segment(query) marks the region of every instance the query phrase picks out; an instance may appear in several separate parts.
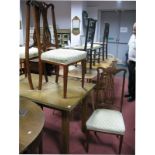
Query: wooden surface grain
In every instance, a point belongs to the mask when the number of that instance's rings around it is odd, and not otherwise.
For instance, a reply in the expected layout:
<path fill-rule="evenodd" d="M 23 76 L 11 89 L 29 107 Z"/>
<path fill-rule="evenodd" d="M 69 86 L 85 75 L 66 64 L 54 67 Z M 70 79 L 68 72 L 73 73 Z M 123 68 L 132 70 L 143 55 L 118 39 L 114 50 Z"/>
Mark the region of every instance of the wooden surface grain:
<path fill-rule="evenodd" d="M 57 83 L 55 83 L 55 76 L 50 76 L 49 78 L 49 82 L 46 83 L 45 80 L 43 81 L 42 90 L 38 90 L 37 87 L 38 75 L 36 74 L 32 74 L 32 78 L 34 86 L 34 90 L 30 90 L 28 83 L 28 79 L 23 76 L 20 76 L 20 96 L 25 97 L 44 106 L 55 109 L 67 111 L 72 111 L 73 108 L 77 106 L 88 93 L 93 89 L 95 85 L 91 83 L 85 83 L 84 88 L 81 87 L 81 80 L 71 79 L 70 78 L 68 79 L 67 98 L 63 98 L 63 78 L 59 77 L 59 82 Z"/>
<path fill-rule="evenodd" d="M 31 101 L 27 99 L 21 97 L 20 100 L 20 105 L 19 112 L 20 110 L 19 117 L 19 152 L 22 152 L 26 150 L 34 141 L 39 135 L 41 132 L 43 128 L 45 120 L 44 115 L 42 110 L 38 105 Z"/>

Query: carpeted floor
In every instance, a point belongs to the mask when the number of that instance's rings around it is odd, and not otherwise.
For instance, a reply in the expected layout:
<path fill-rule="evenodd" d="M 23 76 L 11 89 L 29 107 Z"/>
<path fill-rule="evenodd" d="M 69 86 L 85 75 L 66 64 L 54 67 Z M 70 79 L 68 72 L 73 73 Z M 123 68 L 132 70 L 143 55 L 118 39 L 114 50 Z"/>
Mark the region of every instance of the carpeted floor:
<path fill-rule="evenodd" d="M 61 114 L 59 111 L 53 110 L 44 107 L 44 111 L 46 119 L 44 128 L 43 141 L 43 153 L 46 154 L 60 154 L 61 152 L 61 145 L 62 147 L 61 140 Z M 126 132 L 124 138 L 122 149 L 122 154 L 135 154 L 135 102 L 127 102 L 127 98 L 124 98 L 123 113 L 126 128 Z M 81 115 L 80 117 L 81 111 L 81 107 L 77 107 L 74 111 L 75 112 L 71 115 L 70 124 L 70 146 L 69 150 L 70 154 L 86 154 L 85 145 L 85 136 L 83 132 L 81 130 Z M 115 154 L 118 152 L 119 140 L 117 136 L 104 134 L 102 133 L 97 133 L 97 137 L 93 132 L 90 133 L 89 154 Z M 125 91 L 126 93 L 127 91 L 127 87 L 128 83 L 126 78 Z M 121 77 L 117 77 L 116 81 L 119 83 Z M 89 111 L 91 115 L 91 106 L 89 103 Z M 117 88 L 116 93 L 120 92 L 120 88 Z"/>

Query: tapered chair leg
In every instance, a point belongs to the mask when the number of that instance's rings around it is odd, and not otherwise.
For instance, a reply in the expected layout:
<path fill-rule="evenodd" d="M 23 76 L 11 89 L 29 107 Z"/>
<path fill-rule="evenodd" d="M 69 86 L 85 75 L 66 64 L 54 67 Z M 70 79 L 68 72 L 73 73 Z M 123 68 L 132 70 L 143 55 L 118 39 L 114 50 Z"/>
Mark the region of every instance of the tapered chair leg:
<path fill-rule="evenodd" d="M 39 64 L 39 84 L 38 89 L 41 90 L 42 88 L 42 76 L 43 72 L 42 63 L 40 59 Z"/>
<path fill-rule="evenodd" d="M 30 87 L 30 89 L 34 90 L 32 89 L 34 89 L 32 81 L 31 73 L 29 63 L 29 59 L 26 63 L 26 68 L 27 72 L 28 80 Z"/>
<path fill-rule="evenodd" d="M 46 63 L 43 63 L 43 69 L 44 73 L 45 81 L 48 82 L 48 78 L 46 68 Z"/>
<path fill-rule="evenodd" d="M 86 71 L 86 60 L 82 60 L 82 88 L 84 88 L 84 82 Z"/>
<path fill-rule="evenodd" d="M 93 64 L 95 67 L 96 55 L 96 50 L 94 50 L 93 60 Z"/>
<path fill-rule="evenodd" d="M 63 69 L 64 67 L 64 71 L 63 76 L 64 74 L 63 81 L 63 88 L 64 86 L 63 90 L 64 88 L 63 92 L 63 95 L 65 99 L 67 96 L 67 88 L 68 74 L 68 66 L 64 66 Z"/>
<path fill-rule="evenodd" d="M 119 154 L 121 154 L 122 145 L 123 141 L 123 136 L 120 136 L 120 140 L 119 149 Z"/>
<path fill-rule="evenodd" d="M 59 65 L 56 65 L 55 68 L 56 77 L 55 82 L 58 83 L 59 73 Z"/>
<path fill-rule="evenodd" d="M 26 65 L 26 61 L 24 61 L 24 72 L 26 78 L 27 76 L 27 70 Z"/>

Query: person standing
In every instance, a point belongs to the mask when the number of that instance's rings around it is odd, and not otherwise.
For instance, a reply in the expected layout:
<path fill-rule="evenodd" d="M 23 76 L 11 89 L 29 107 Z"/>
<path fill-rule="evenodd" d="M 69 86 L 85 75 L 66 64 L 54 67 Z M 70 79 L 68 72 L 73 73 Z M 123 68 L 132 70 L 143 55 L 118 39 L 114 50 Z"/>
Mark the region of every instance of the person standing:
<path fill-rule="evenodd" d="M 128 69 L 129 73 L 128 82 L 128 94 L 125 95 L 125 97 L 128 97 L 128 102 L 131 102 L 135 100 L 135 95 L 136 89 L 135 84 L 136 86 L 136 23 L 134 23 L 133 28 L 133 32 L 129 40 L 128 44 L 129 48 L 128 55 Z"/>

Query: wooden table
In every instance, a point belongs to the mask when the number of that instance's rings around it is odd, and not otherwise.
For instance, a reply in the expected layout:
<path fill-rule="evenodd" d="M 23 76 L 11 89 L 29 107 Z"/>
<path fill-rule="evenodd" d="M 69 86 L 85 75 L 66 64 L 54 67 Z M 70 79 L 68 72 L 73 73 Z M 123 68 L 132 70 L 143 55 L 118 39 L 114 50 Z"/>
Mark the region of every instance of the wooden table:
<path fill-rule="evenodd" d="M 70 114 L 74 109 L 77 106 L 81 103 L 82 103 L 82 130 L 85 131 L 85 124 L 87 117 L 87 105 L 84 101 L 86 97 L 91 91 L 94 87 L 95 85 L 91 83 L 86 83 L 83 89 L 81 86 L 81 84 L 80 80 L 71 80 L 71 78 L 68 82 L 68 96 L 67 98 L 63 98 L 63 80 L 64 79 L 60 78 L 59 83 L 55 83 L 55 77 L 49 77 L 49 79 L 48 83 L 43 82 L 43 86 L 42 90 L 38 90 L 37 87 L 37 83 L 38 75 L 33 74 L 32 77 L 34 83 L 35 89 L 30 91 L 27 78 L 23 76 L 21 76 L 20 83 L 20 96 L 22 96 L 28 98 L 33 101 L 41 105 L 41 106 L 59 110 L 62 114 L 62 153 L 69 153 L 69 122 Z"/>
<path fill-rule="evenodd" d="M 29 100 L 24 98 L 20 98 L 19 119 L 19 152 L 22 153 L 27 149 L 31 147 L 33 145 L 40 135 L 44 125 L 45 120 L 43 112 L 41 108 L 33 102 Z"/>

